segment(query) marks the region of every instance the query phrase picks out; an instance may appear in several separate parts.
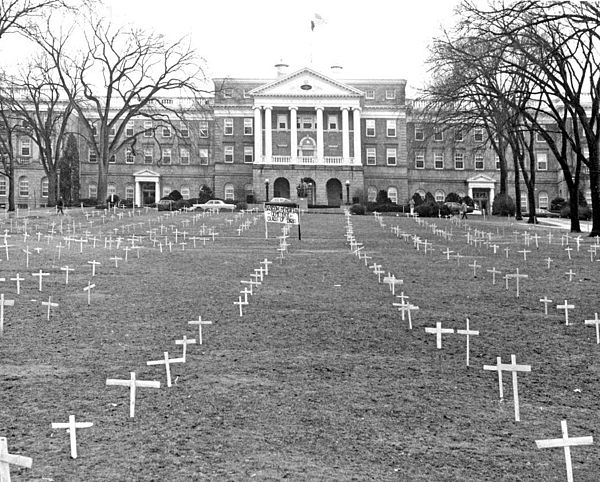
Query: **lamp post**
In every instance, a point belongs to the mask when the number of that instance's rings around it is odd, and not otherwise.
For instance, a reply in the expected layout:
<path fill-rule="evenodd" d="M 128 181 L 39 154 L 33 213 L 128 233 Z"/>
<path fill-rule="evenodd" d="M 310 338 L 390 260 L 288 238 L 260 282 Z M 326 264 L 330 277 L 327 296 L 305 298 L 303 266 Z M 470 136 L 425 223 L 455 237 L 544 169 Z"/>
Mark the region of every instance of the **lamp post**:
<path fill-rule="evenodd" d="M 347 200 L 346 204 L 350 205 L 349 197 L 350 181 L 348 180 L 345 181 L 346 188 Z"/>
<path fill-rule="evenodd" d="M 269 200 L 269 180 L 268 178 L 264 180 L 265 184 L 266 200 L 267 203 Z"/>

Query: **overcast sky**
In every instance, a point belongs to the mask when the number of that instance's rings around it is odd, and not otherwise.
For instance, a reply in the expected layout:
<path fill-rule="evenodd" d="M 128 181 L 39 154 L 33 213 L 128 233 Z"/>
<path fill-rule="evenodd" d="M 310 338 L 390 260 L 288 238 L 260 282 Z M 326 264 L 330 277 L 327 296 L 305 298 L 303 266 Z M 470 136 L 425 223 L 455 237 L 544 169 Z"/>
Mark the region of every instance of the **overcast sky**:
<path fill-rule="evenodd" d="M 326 74 L 332 63 L 343 65 L 345 78 L 405 78 L 412 88 L 422 86 L 426 73 L 424 63 L 431 38 L 439 34 L 442 25 L 451 26 L 453 9 L 457 2 L 453 0 L 421 0 L 406 2 L 395 0 L 305 0 L 298 2 L 283 0 L 169 0 L 105 0 L 114 21 L 121 23 L 131 23 L 162 32 L 171 37 L 177 37 L 189 34 L 195 48 L 207 61 L 210 75 L 215 76 L 274 78 L 274 66 L 280 58 L 290 65 L 290 72 L 310 65 Z M 316 13 L 327 22 L 317 26 L 311 34 L 310 23 Z"/>

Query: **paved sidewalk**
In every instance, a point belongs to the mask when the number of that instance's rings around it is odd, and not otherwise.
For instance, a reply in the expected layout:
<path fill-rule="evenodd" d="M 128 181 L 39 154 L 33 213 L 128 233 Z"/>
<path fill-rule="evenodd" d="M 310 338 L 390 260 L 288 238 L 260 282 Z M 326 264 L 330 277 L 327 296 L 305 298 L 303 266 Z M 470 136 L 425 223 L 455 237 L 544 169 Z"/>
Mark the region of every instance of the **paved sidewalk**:
<path fill-rule="evenodd" d="M 561 229 L 570 230 L 570 220 L 565 218 L 538 218 L 539 225 L 545 225 L 556 228 Z M 590 232 L 592 224 L 591 221 L 580 221 L 581 232 Z"/>

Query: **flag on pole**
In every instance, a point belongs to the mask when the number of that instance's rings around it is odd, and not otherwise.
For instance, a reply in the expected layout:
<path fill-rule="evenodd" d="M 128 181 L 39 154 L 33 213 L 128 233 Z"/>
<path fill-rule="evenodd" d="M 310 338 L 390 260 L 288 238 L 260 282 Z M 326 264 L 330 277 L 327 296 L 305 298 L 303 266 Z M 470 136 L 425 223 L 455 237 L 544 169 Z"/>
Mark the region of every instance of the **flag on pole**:
<path fill-rule="evenodd" d="M 314 30 L 317 25 L 321 25 L 327 22 L 319 15 L 320 14 L 315 13 L 313 18 L 311 21 L 311 31 L 315 31 Z"/>

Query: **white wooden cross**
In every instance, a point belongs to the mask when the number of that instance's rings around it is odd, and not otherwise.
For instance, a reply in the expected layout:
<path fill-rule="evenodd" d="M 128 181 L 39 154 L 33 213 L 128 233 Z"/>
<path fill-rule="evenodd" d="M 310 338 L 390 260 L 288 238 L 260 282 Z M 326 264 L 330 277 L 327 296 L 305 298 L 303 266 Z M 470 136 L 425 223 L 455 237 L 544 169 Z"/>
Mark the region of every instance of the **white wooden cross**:
<path fill-rule="evenodd" d="M 17 294 L 20 294 L 20 282 L 25 280 L 25 279 L 20 277 L 19 273 L 17 273 L 15 278 L 10 278 L 11 281 L 16 281 L 17 285 Z"/>
<path fill-rule="evenodd" d="M 544 303 L 544 306 L 545 316 L 548 316 L 548 304 L 552 302 L 554 300 L 548 299 L 546 296 L 538 301 Z"/>
<path fill-rule="evenodd" d="M 248 294 L 252 295 L 252 291 L 251 289 L 249 290 L 246 286 L 244 289 L 239 292 L 244 295 L 244 301 L 247 305 L 248 301 Z"/>
<path fill-rule="evenodd" d="M 526 257 L 527 253 L 529 253 L 532 251 L 528 250 L 522 250 L 517 252 L 522 253 L 523 253 L 524 259 L 524 261 L 526 261 Z"/>
<path fill-rule="evenodd" d="M 37 277 L 35 276 L 39 277 L 39 291 L 42 292 L 42 281 L 44 276 L 48 276 L 51 274 L 49 273 L 45 273 L 40 269 L 41 270 L 37 273 L 32 273 L 32 276 Z"/>
<path fill-rule="evenodd" d="M 122 258 L 115 256 L 113 257 L 111 257 L 110 260 L 113 260 L 115 263 L 115 268 L 118 268 L 118 261 L 121 260 L 122 260 Z"/>
<path fill-rule="evenodd" d="M 571 258 L 571 254 L 572 248 L 569 246 L 568 245 L 565 249 L 566 252 L 567 250 L 569 260 L 573 259 Z"/>
<path fill-rule="evenodd" d="M 569 271 L 565 273 L 565 274 L 569 276 L 569 282 L 572 282 L 572 280 L 575 275 L 575 274 L 572 270 L 571 268 Z"/>
<path fill-rule="evenodd" d="M 91 290 L 97 286 L 88 281 L 88 286 L 83 288 L 83 291 L 87 291 L 87 301 L 88 307 L 91 303 Z"/>
<path fill-rule="evenodd" d="M 563 305 L 557 305 L 556 308 L 560 310 L 564 310 L 565 312 L 565 325 L 568 326 L 569 324 L 568 311 L 569 309 L 573 309 L 576 307 L 573 305 L 569 305 L 566 299 Z"/>
<path fill-rule="evenodd" d="M 0 294 L 0 335 L 3 334 L 4 314 L 4 306 L 14 306 L 14 300 L 5 300 L 4 297 L 4 293 Z"/>
<path fill-rule="evenodd" d="M 93 423 L 86 422 L 82 422 L 76 423 L 74 415 L 69 415 L 69 423 L 51 423 L 52 428 L 66 428 L 70 435 L 71 458 L 77 458 L 76 433 L 76 429 L 81 428 L 88 428 L 93 426 Z"/>
<path fill-rule="evenodd" d="M 563 447 L 564 449 L 567 475 L 567 482 L 573 482 L 572 462 L 571 459 L 570 447 L 573 446 L 589 445 L 593 444 L 593 437 L 591 436 L 569 438 L 568 434 L 567 421 L 562 419 L 561 424 L 562 438 L 556 439 L 535 440 L 537 448 L 550 448 Z"/>
<path fill-rule="evenodd" d="M 26 248 L 21 250 L 26 254 L 26 267 L 29 268 L 29 257 L 31 253 L 31 250 L 30 252 L 27 245 Z"/>
<path fill-rule="evenodd" d="M 101 265 L 101 263 L 94 260 L 90 261 L 87 262 L 87 263 L 92 265 L 92 277 L 94 277 L 95 276 L 96 268 L 97 265 Z"/>
<path fill-rule="evenodd" d="M 479 331 L 471 330 L 469 328 L 469 319 L 467 316 L 466 321 L 466 328 L 465 330 L 457 329 L 456 332 L 457 334 L 466 335 L 466 365 L 469 366 L 470 356 L 470 336 L 473 335 L 479 335 Z"/>
<path fill-rule="evenodd" d="M 186 362 L 187 346 L 189 344 L 196 344 L 196 339 L 188 339 L 184 334 L 183 339 L 179 340 L 175 340 L 176 345 L 183 345 L 182 352 L 182 357 L 181 357 L 184 363 Z"/>
<path fill-rule="evenodd" d="M 549 257 L 546 259 L 547 263 L 547 269 L 550 269 L 551 262 L 553 261 L 552 258 Z"/>
<path fill-rule="evenodd" d="M 172 386 L 171 380 L 170 363 L 180 363 L 184 361 L 181 358 L 169 359 L 168 352 L 164 352 L 164 359 L 162 360 L 151 361 L 147 361 L 147 365 L 157 365 L 164 364 L 166 369 L 167 382 L 167 386 L 170 387 Z"/>
<path fill-rule="evenodd" d="M 487 272 L 492 273 L 492 277 L 493 285 L 497 284 L 496 283 L 496 274 L 501 274 L 501 271 L 496 270 L 496 269 L 494 266 L 491 270 L 487 270 Z"/>
<path fill-rule="evenodd" d="M 47 318 L 48 322 L 50 318 L 50 312 L 52 307 L 57 307 L 60 305 L 57 303 L 52 303 L 51 298 L 51 296 L 49 296 L 49 298 L 47 302 L 44 302 L 40 303 L 44 306 L 47 306 Z"/>
<path fill-rule="evenodd" d="M 508 371 L 512 372 L 515 417 L 515 421 L 520 421 L 517 375 L 518 372 L 531 372 L 531 365 L 516 365 L 516 355 L 511 354 L 511 364 L 503 364 L 501 361 L 501 357 L 497 357 L 497 365 L 484 365 L 483 369 L 496 371 L 498 372 L 498 376 L 500 392 L 500 399 L 503 399 L 502 375 L 502 371 Z"/>
<path fill-rule="evenodd" d="M 241 299 L 243 298 L 240 296 L 238 301 L 233 303 L 234 305 L 238 305 L 239 306 L 239 310 L 240 316 L 241 318 L 243 315 L 243 310 L 242 306 L 249 304 L 245 301 Z"/>
<path fill-rule="evenodd" d="M 454 251 L 453 251 L 448 248 L 446 248 L 446 250 L 441 253 L 445 255 L 446 255 L 448 261 L 450 258 L 450 254 L 454 253 Z"/>
<path fill-rule="evenodd" d="M 68 285 L 68 281 L 69 273 L 70 271 L 74 271 L 74 268 L 70 268 L 69 266 L 63 266 L 65 267 L 61 267 L 60 270 L 65 271 L 65 284 Z"/>
<path fill-rule="evenodd" d="M 520 291 L 519 288 L 519 282 L 520 278 L 528 278 L 528 275 L 520 274 L 518 268 L 516 268 L 516 273 L 514 274 L 506 275 L 508 280 L 508 277 L 517 279 L 516 280 L 516 297 L 519 298 Z"/>
<path fill-rule="evenodd" d="M 395 296 L 395 288 L 396 284 L 403 284 L 403 280 L 399 279 L 398 280 L 395 276 L 389 273 L 387 277 L 384 277 L 383 282 L 388 284 L 393 296 Z"/>
<path fill-rule="evenodd" d="M 595 318 L 592 320 L 586 320 L 585 319 L 584 324 L 589 325 L 595 325 L 596 331 L 597 344 L 600 344 L 600 320 L 598 317 L 598 313 L 595 313 Z"/>
<path fill-rule="evenodd" d="M 441 326 L 442 322 L 436 322 L 436 327 L 434 328 L 429 327 L 425 329 L 425 333 L 436 334 L 436 343 L 437 349 L 442 349 L 442 334 L 446 334 L 454 333 L 454 329 L 443 329 Z"/>
<path fill-rule="evenodd" d="M 479 268 L 482 266 L 477 264 L 477 260 L 475 260 L 474 259 L 473 264 L 468 265 L 468 266 L 473 268 L 473 277 L 476 278 L 476 272 L 477 268 Z"/>
<path fill-rule="evenodd" d="M 10 454 L 8 450 L 6 437 L 0 437 L 0 482 L 11 482 L 10 473 L 10 465 L 15 465 L 20 467 L 31 468 L 32 466 L 32 459 L 28 457 Z"/>
<path fill-rule="evenodd" d="M 205 325 L 212 324 L 212 321 L 202 320 L 202 316 L 199 316 L 198 320 L 196 320 L 188 321 L 188 324 L 193 325 L 198 325 L 199 332 L 198 343 L 199 344 L 203 344 L 202 331 L 202 325 Z"/>
<path fill-rule="evenodd" d="M 457 252 L 454 256 L 454 259 L 455 257 L 457 261 L 457 265 L 461 264 L 460 263 L 460 258 L 464 257 L 464 256 Z"/>

